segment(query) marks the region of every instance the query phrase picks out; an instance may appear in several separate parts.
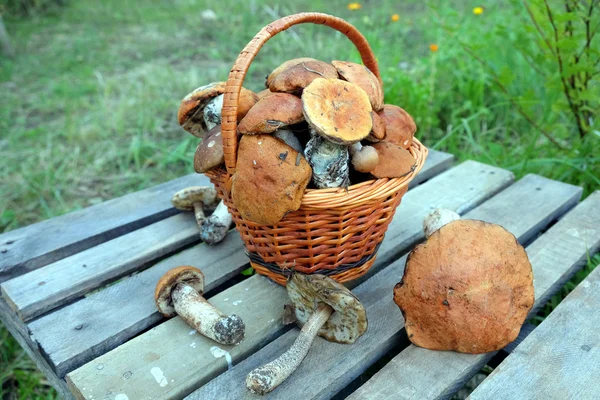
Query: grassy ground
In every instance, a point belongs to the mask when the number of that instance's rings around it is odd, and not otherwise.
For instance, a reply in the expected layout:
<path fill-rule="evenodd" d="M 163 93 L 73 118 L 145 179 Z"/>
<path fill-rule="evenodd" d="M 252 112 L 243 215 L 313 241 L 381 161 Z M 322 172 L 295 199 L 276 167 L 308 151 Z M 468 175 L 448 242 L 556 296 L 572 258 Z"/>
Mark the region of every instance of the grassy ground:
<path fill-rule="evenodd" d="M 298 0 L 282 6 L 281 2 L 176 0 L 169 2 L 106 1 L 76 1 L 38 17 L 19 18 L 3 16 L 17 53 L 15 60 L 0 59 L 0 232 L 30 224 L 189 173 L 196 139 L 180 130 L 174 117 L 180 99 L 193 88 L 213 80 L 224 80 L 238 52 L 261 27 L 278 16 L 306 10 L 321 11 L 341 16 L 356 25 L 369 39 L 380 63 L 387 101 L 405 107 L 417 120 L 419 138 L 430 147 L 454 153 L 459 160 L 474 159 L 512 170 L 518 177 L 531 172 L 585 187 L 585 195 L 600 187 L 600 134 L 592 132 L 584 141 L 578 139 L 560 89 L 548 83 L 556 72 L 550 63 L 534 64 L 512 45 L 533 34 L 526 27 L 527 14 L 518 1 L 365 1 L 359 10 L 349 11 L 346 1 Z M 299 26 L 274 38 L 264 47 L 252 67 L 245 87 L 259 91 L 265 75 L 284 60 L 298 56 L 359 61 L 356 51 L 341 35 L 320 26 Z M 12 390 L 15 398 L 39 398 L 55 396 L 31 370 L 31 364 L 4 330 L 0 330 L 1 397 Z M 557 148 L 515 110 L 518 105 L 536 123 L 555 137 L 567 150 Z M 203 21 L 199 14 L 209 7 L 218 15 L 215 21 Z M 500 76 L 507 92 L 495 85 L 492 75 Z M 485 5 L 484 14 L 474 15 L 472 8 Z M 485 65 L 464 50 L 468 45 Z M 598 85 L 590 86 L 594 96 L 600 96 Z M 590 261 L 589 270 L 598 263 L 598 259 Z"/>

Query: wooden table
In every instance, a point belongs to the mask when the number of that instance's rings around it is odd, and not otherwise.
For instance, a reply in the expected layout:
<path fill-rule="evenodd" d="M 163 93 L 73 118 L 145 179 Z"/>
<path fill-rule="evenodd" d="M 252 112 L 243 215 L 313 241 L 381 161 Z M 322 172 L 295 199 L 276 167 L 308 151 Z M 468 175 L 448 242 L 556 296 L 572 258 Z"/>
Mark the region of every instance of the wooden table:
<path fill-rule="evenodd" d="M 297 328 L 281 324 L 282 308 L 287 299 L 285 289 L 258 275 L 243 280 L 239 273 L 249 265 L 238 234 L 233 229 L 224 241 L 211 247 L 199 242 L 197 227 L 191 213 L 179 213 L 170 206 L 170 196 L 183 187 L 208 183 L 203 176 L 192 175 L 5 234 L 0 236 L 0 318 L 64 398 L 121 400 L 177 398 L 202 399 L 235 399 L 258 398 L 245 390 L 243 382 L 248 371 L 280 354 L 296 338 Z M 434 207 L 450 208 L 467 217 L 502 224 L 526 246 L 534 269 L 536 302 L 532 315 L 600 248 L 600 191 L 579 204 L 581 188 L 530 174 L 515 182 L 512 172 L 470 160 L 454 167 L 452 155 L 432 151 L 426 164 L 402 202 L 378 252 L 377 260 L 367 275 L 349 285 L 367 308 L 370 329 L 353 346 L 330 343 L 319 337 L 297 372 L 267 398 L 303 399 L 322 398 L 380 399 L 403 398 L 421 399 L 449 397 L 493 358 L 498 362 L 512 352 L 472 395 L 473 399 L 488 398 L 557 398 L 598 399 L 600 394 L 596 380 L 600 363 L 600 344 L 597 332 L 600 320 L 600 270 L 589 276 L 544 323 L 523 339 L 533 329 L 524 329 L 516 343 L 498 354 L 472 355 L 430 351 L 410 345 L 405 335 L 401 313 L 392 300 L 392 289 L 402 276 L 406 253 L 423 238 L 422 219 Z M 217 344 L 196 333 L 178 318 L 166 320 L 157 313 L 153 299 L 154 284 L 165 271 L 181 264 L 201 267 L 207 278 L 208 299 L 225 313 L 236 313 L 246 321 L 246 339 L 238 345 L 229 347 Z"/>

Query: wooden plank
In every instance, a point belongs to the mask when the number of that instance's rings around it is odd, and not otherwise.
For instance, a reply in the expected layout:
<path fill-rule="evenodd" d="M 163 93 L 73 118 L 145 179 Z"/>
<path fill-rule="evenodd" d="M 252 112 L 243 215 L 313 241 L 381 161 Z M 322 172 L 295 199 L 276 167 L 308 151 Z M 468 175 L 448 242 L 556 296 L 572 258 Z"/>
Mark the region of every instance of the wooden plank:
<path fill-rule="evenodd" d="M 189 336 L 190 329 L 176 317 L 156 327 L 67 375 L 67 382 L 77 397 L 101 397 L 108 393 L 123 393 L 132 398 L 150 398 L 181 397 L 196 388 L 227 368 L 226 358 L 216 358 L 211 351 L 216 343 L 197 335 Z M 435 206 L 444 206 L 456 209 L 470 209 L 511 183 L 512 175 L 507 171 L 474 162 L 467 162 L 447 172 L 408 192 L 389 229 L 385 240 L 380 249 L 374 270 L 388 264 L 390 260 L 420 238 L 422 216 Z M 246 326 L 246 339 L 238 345 L 230 347 L 219 346 L 228 352 L 233 362 L 237 362 L 286 330 L 281 323 L 281 310 L 288 296 L 283 288 L 260 276 L 255 276 L 213 297 L 209 300 L 226 313 L 236 313 L 244 319 Z M 149 371 L 158 367 L 168 380 L 168 385 L 160 386 Z M 130 378 L 124 381 L 123 374 L 127 374 Z M 407 237 L 414 238 L 411 243 Z"/>
<path fill-rule="evenodd" d="M 161 318 L 156 311 L 154 304 L 151 300 L 153 285 L 166 270 L 176 265 L 192 264 L 202 268 L 214 287 L 241 270 L 247 262 L 239 235 L 233 230 L 224 242 L 208 249 L 203 245 L 166 259 L 158 265 L 140 273 L 132 279 L 128 279 L 56 311 L 31 323 L 30 328 L 59 376 L 61 376 L 119 345 L 139 332 L 158 322 Z M 415 180 L 420 182 L 431 178 L 433 174 L 448 167 L 453 160 L 453 156 L 446 153 L 432 151 L 424 167 Z M 107 273 L 106 264 L 117 268 L 124 263 L 122 258 L 111 263 L 105 262 L 101 274 Z M 72 326 L 67 327 L 57 321 L 72 321 Z M 116 295 L 122 302 L 117 303 L 113 302 Z M 70 278 L 69 285 L 77 282 Z M 140 257 L 134 252 L 132 257 Z M 20 289 L 20 285 L 16 284 L 16 288 Z M 102 254 L 111 252 L 101 251 Z"/>
<path fill-rule="evenodd" d="M 402 278 L 406 255 L 353 290 L 366 308 L 369 321 L 369 329 L 353 346 L 330 343 L 320 337 L 316 340 L 308 356 L 290 379 L 269 395 L 269 399 L 310 398 L 329 398 L 345 387 L 378 359 L 387 353 L 399 339 L 404 326 L 403 318 L 391 295 L 395 284 Z M 539 221 L 548 220 L 549 214 L 557 217 L 566 204 L 574 204 L 582 193 L 579 188 L 535 176 L 529 175 L 466 215 L 469 217 L 500 223 L 520 238 L 529 234 L 533 226 L 539 226 Z M 235 399 L 258 398 L 247 391 L 243 384 L 245 377 L 250 370 L 272 360 L 291 345 L 297 336 L 297 329 L 285 334 L 226 373 L 220 376 L 187 398 L 187 400 L 223 397 Z M 531 184 L 533 180 L 541 187 L 544 194 L 539 193 Z"/>
<path fill-rule="evenodd" d="M 10 306 L 23 320 L 27 321 L 74 299 L 106 282 L 117 278 L 136 270 L 145 264 L 189 244 L 200 241 L 198 228 L 193 213 L 181 213 L 83 251 L 3 283 L 0 286 L 3 295 Z"/>
<path fill-rule="evenodd" d="M 409 189 L 413 188 L 425 181 L 451 168 L 454 162 L 455 158 L 453 154 L 438 151 L 430 149 L 424 165 L 422 169 L 409 185 Z"/>
<path fill-rule="evenodd" d="M 0 296 L 0 322 L 4 324 L 8 330 L 19 344 L 25 351 L 29 357 L 33 360 L 40 371 L 45 374 L 49 383 L 54 387 L 64 400 L 69 400 L 74 399 L 64 380 L 58 378 L 39 351 L 35 344 L 27 333 L 23 332 L 22 327 L 22 322 L 14 314 L 4 300 Z"/>
<path fill-rule="evenodd" d="M 392 394 L 394 398 L 409 399 L 431 399 L 448 398 L 466 383 L 495 354 L 471 355 L 449 352 L 439 352 L 427 350 L 411 345 L 397 356 L 351 396 L 350 399 L 387 399 Z M 586 262 L 588 254 L 596 252 L 600 247 L 600 192 L 595 192 L 528 247 L 527 251 L 534 270 L 534 282 L 536 301 L 531 316 Z M 556 377 L 556 372 L 544 378 L 551 380 Z"/>
<path fill-rule="evenodd" d="M 525 399 L 529 398 L 595 400 L 600 398 L 600 385 L 597 384 L 598 372 L 597 368 L 600 364 L 600 336 L 597 331 L 600 324 L 600 268 L 596 268 L 584 281 L 580 283 L 542 323 L 535 331 L 517 347 L 470 396 L 471 400 L 486 399 Z"/>
<path fill-rule="evenodd" d="M 0 282 L 56 261 L 111 239 L 178 213 L 170 203 L 171 196 L 177 191 L 188 186 L 197 185 L 210 185 L 209 180 L 203 175 L 191 174 L 153 187 L 104 202 L 93 206 L 18 229 L 0 235 Z"/>

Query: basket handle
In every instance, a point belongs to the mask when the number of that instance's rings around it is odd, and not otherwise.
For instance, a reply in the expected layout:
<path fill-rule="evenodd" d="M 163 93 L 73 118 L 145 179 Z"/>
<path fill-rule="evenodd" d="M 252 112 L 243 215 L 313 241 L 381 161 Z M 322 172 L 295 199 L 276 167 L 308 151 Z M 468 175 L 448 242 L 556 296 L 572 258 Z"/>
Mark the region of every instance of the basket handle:
<path fill-rule="evenodd" d="M 243 82 L 250 65 L 261 48 L 271 37 L 297 24 L 306 23 L 322 24 L 330 27 L 342 33 L 349 38 L 358 50 L 365 66 L 381 81 L 377 61 L 366 39 L 354 26 L 340 18 L 326 14 L 309 12 L 290 15 L 277 20 L 264 27 L 246 46 L 241 52 L 230 72 L 225 88 L 222 112 L 222 133 L 224 157 L 228 175 L 234 175 L 237 158 L 237 114 L 239 95 Z"/>

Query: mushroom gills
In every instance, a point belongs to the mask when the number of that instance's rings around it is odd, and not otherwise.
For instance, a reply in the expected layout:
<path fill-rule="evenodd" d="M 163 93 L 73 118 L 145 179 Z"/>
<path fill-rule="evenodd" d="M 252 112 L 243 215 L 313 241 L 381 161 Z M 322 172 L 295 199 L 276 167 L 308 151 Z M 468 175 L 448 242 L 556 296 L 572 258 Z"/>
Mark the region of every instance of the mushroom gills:
<path fill-rule="evenodd" d="M 313 342 L 318 333 L 321 328 L 329 318 L 333 312 L 333 308 L 326 304 L 320 303 L 316 311 L 302 328 L 298 336 L 291 347 L 279 357 L 265 365 L 257 368 L 251 371 L 246 378 L 246 386 L 251 392 L 263 395 L 273 390 L 283 382 L 296 370 L 308 353 Z"/>
<path fill-rule="evenodd" d="M 305 151 L 305 156 L 311 166 L 313 171 L 313 175 L 312 179 L 317 188 L 329 188 L 346 187 L 350 185 L 349 172 L 349 155 L 347 146 L 335 144 L 315 134 L 307 144 Z"/>
<path fill-rule="evenodd" d="M 180 317 L 199 332 L 213 340 L 226 345 L 232 345 L 240 342 L 244 338 L 245 325 L 242 319 L 236 315 L 226 316 L 222 314 L 203 297 L 190 285 L 183 283 L 179 283 L 173 290 L 171 295 L 175 310 Z"/>
<path fill-rule="evenodd" d="M 204 122 L 207 130 L 210 130 L 216 126 L 221 124 L 222 119 L 221 112 L 223 106 L 224 94 L 219 95 L 208 102 L 204 109 Z"/>

